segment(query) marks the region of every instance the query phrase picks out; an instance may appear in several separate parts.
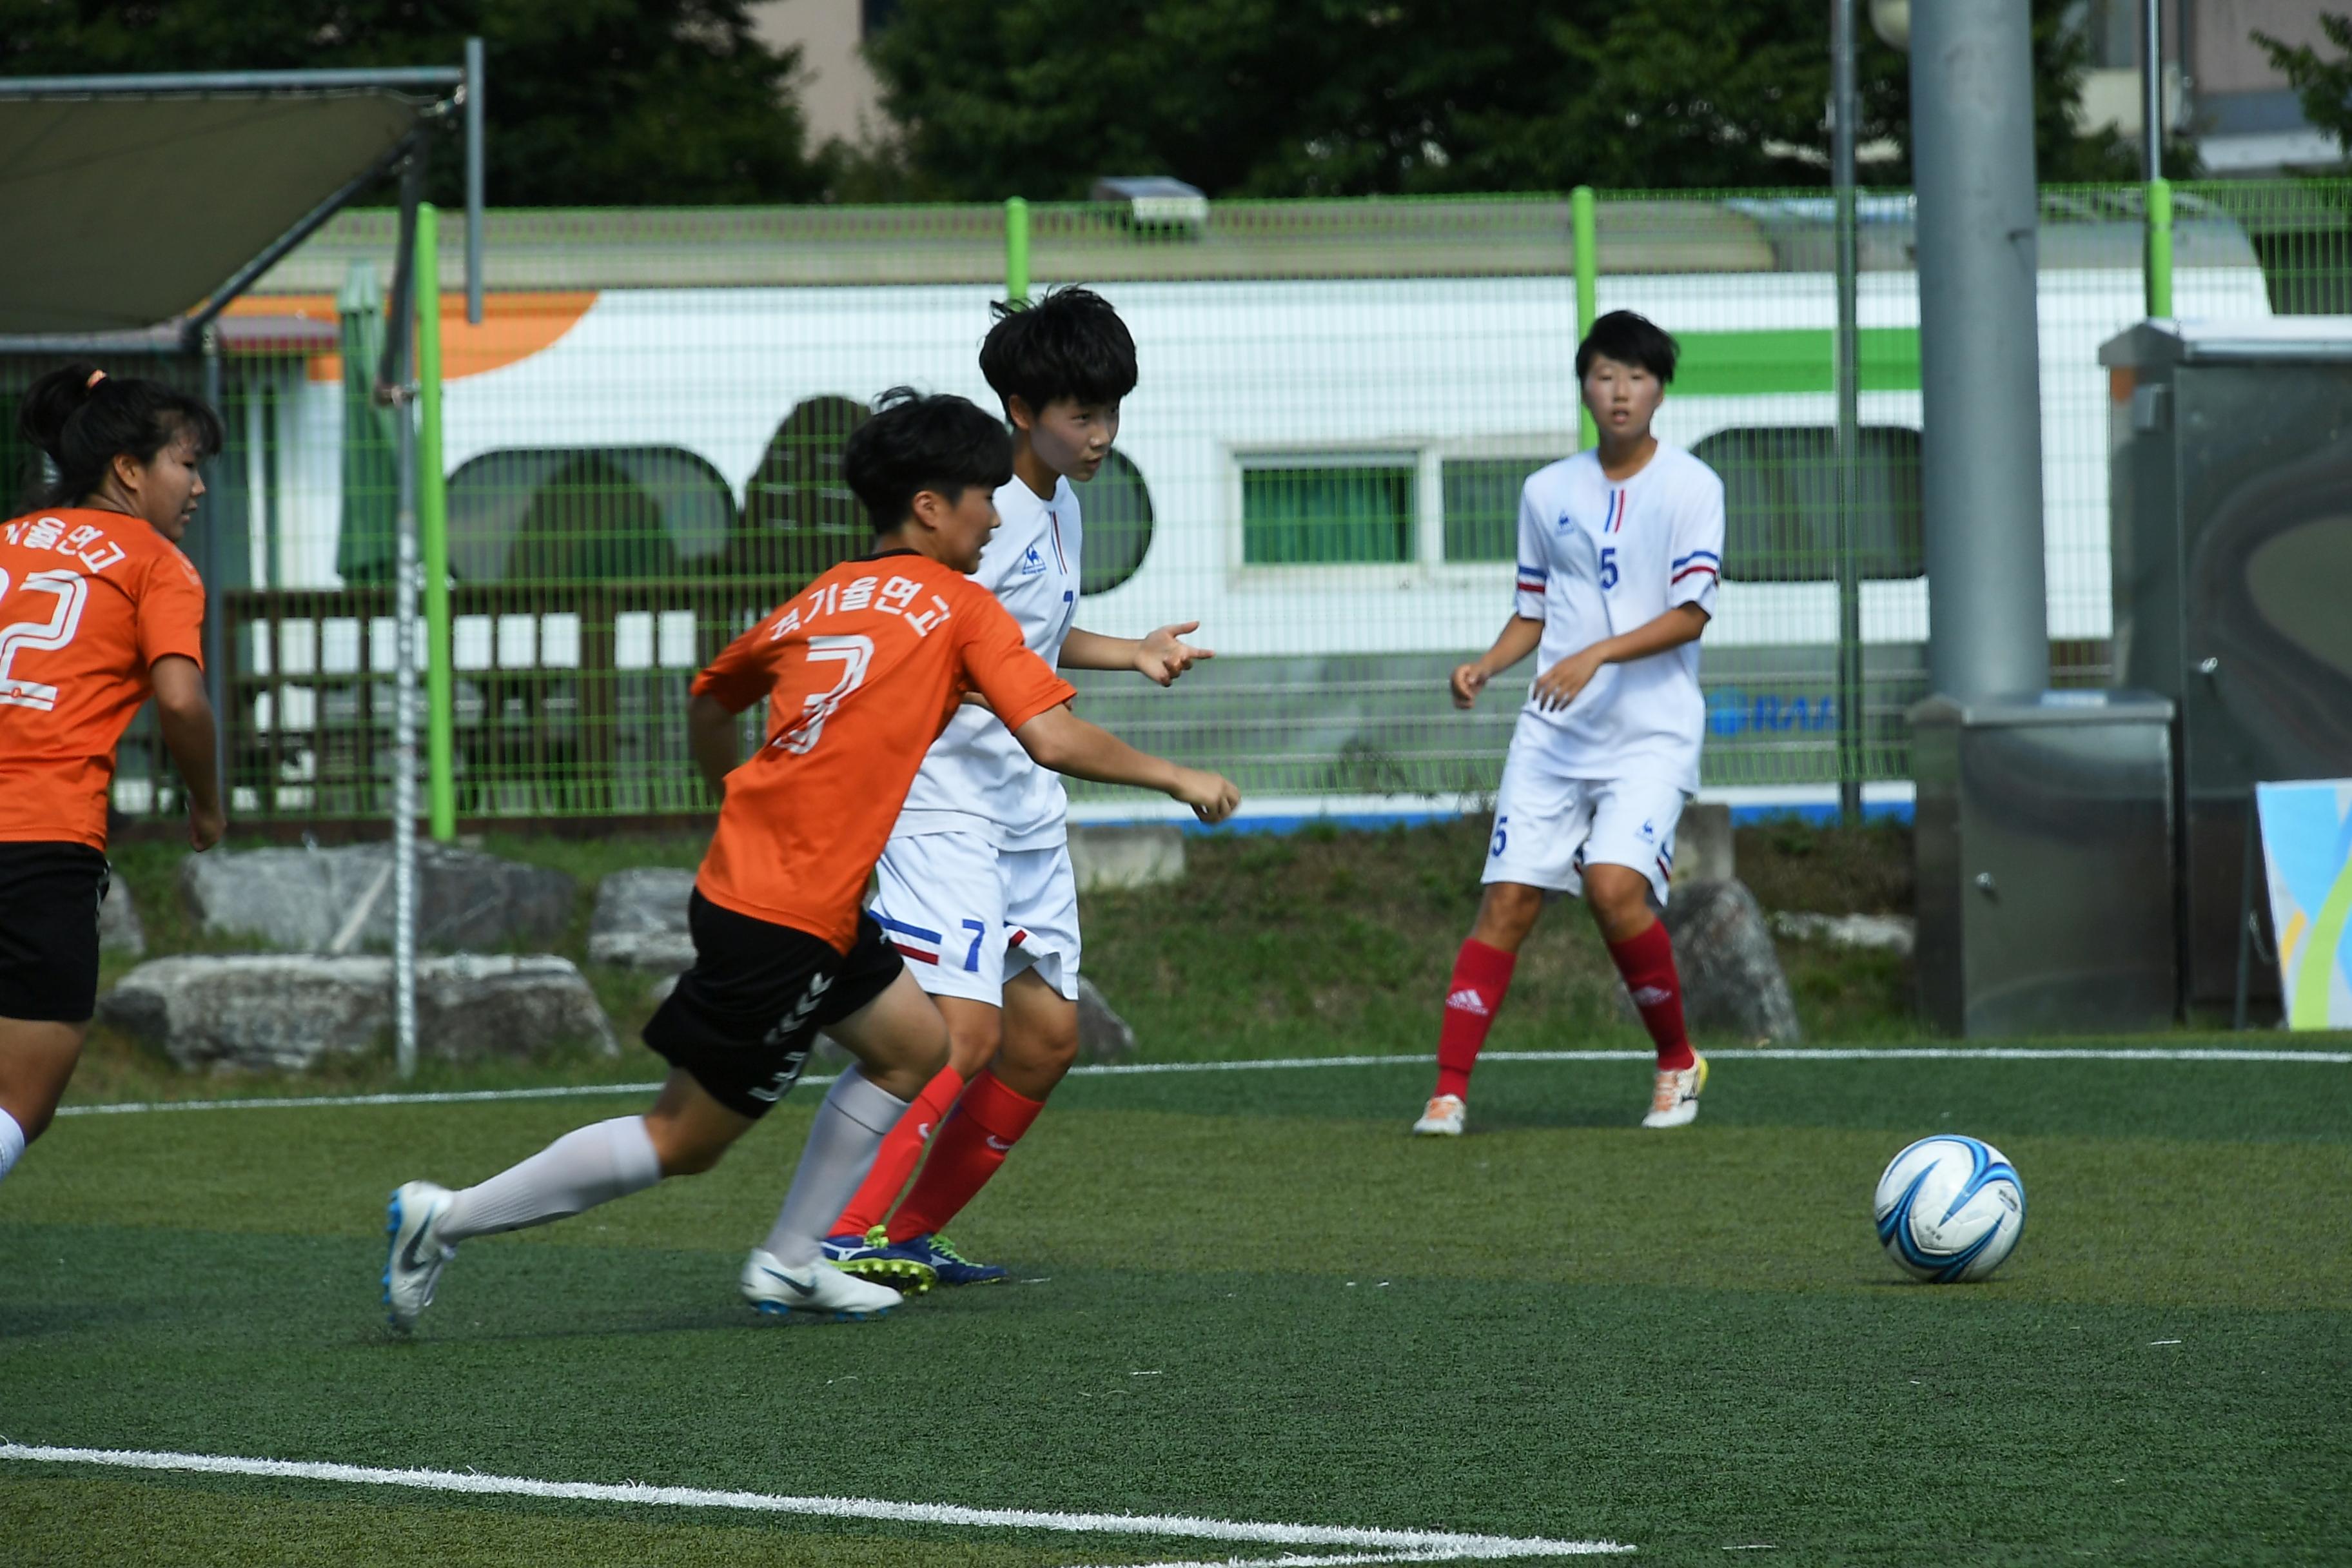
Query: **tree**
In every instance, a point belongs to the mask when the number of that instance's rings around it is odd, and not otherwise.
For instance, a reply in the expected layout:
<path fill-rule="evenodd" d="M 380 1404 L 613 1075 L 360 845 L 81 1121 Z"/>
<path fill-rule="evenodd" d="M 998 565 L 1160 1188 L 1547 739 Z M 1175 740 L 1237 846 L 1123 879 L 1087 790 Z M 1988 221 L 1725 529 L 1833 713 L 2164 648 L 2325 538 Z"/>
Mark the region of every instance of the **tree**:
<path fill-rule="evenodd" d="M 2256 30 L 2250 37 L 2265 49 L 2274 68 L 2282 72 L 2297 93 L 2307 121 L 2334 136 L 2348 159 L 2352 159 L 2352 16 L 2321 13 L 2317 21 L 2325 37 L 2344 54 L 2334 60 L 2326 59 L 2311 46 L 2291 46 L 2271 34 Z"/>
<path fill-rule="evenodd" d="M 1818 0 L 1538 0 L 1472 7 L 1432 0 L 908 0 L 868 47 L 902 137 L 897 150 L 905 194 L 977 199 L 1082 196 L 1096 175 L 1172 174 L 1220 196 L 1558 189 L 1581 183 L 1622 188 L 1826 184 L 1827 14 Z M 2073 124 L 2087 45 L 2065 21 L 2066 0 L 2034 0 L 2038 150 L 2043 179 L 2134 178 L 2131 152 L 2112 132 L 2084 135 Z M 1864 28 L 1858 61 L 1862 140 L 1892 140 L 1902 156 L 1864 171 L 1879 183 L 1908 180 L 1908 61 Z"/>
<path fill-rule="evenodd" d="M 488 187 L 498 205 L 707 204 L 812 200 L 823 195 L 826 170 L 804 153 L 804 124 L 789 91 L 798 58 L 772 50 L 751 35 L 742 0 L 0 0 L 0 75 L 457 64 L 467 35 L 486 38 Z M 462 195 L 461 152 L 454 138 L 437 139 L 431 182 L 435 200 L 452 203 Z"/>

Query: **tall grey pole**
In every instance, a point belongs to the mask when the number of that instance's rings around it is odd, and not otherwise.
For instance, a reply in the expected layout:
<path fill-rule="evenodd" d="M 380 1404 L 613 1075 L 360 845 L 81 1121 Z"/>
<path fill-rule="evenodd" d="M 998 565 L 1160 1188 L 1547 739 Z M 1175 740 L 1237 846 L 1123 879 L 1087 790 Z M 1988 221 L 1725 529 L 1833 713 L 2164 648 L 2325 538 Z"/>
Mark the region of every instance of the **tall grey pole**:
<path fill-rule="evenodd" d="M 1910 7 L 1910 55 L 1923 397 L 1922 480 L 1931 637 L 1929 660 L 1932 689 L 1959 699 L 2041 691 L 2050 676 L 2043 538 L 2036 285 L 2036 220 L 2030 0 L 1938 0 Z"/>
<path fill-rule="evenodd" d="M 486 72 L 483 39 L 473 36 L 465 42 L 465 159 L 467 319 L 469 324 L 480 325 L 483 318 L 483 292 L 482 260 L 485 184 L 484 118 L 485 112 Z"/>
<path fill-rule="evenodd" d="M 421 576 L 417 507 L 417 447 L 412 381 L 415 310 L 415 252 L 417 207 L 422 200 L 425 158 L 420 143 L 403 171 L 395 296 L 386 358 L 394 368 L 387 382 L 396 416 L 397 445 L 394 715 L 393 788 L 394 999 L 396 1064 L 402 1079 L 414 1077 L 417 1060 L 415 833 L 417 814 L 417 624 Z"/>
<path fill-rule="evenodd" d="M 2153 181 L 2162 177 L 2162 147 L 2163 143 L 2160 0 L 2145 0 L 2141 26 L 2141 48 L 2144 179 Z"/>
<path fill-rule="evenodd" d="M 1859 108 L 1855 77 L 1856 0 L 1832 0 L 1832 174 L 1835 191 L 1836 359 L 1838 409 L 1835 501 L 1839 633 L 1836 704 L 1839 795 L 1842 819 L 1851 826 L 1862 822 L 1864 684 L 1855 508 L 1858 452 L 1858 331 L 1855 161 Z"/>

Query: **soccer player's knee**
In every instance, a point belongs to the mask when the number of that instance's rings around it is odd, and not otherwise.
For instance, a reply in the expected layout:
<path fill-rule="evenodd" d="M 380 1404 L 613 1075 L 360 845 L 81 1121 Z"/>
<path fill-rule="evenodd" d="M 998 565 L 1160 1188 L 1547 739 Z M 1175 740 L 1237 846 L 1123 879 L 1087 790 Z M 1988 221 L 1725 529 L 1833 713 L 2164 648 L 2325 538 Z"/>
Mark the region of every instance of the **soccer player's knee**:
<path fill-rule="evenodd" d="M 940 1066 L 951 1060 L 967 1078 L 974 1075 L 995 1058 L 1004 1040 L 1001 1011 L 991 1008 L 982 1013 L 961 1014 L 948 1025 L 945 1058 Z"/>
<path fill-rule="evenodd" d="M 654 1146 L 663 1177 L 701 1174 L 714 1168 L 722 1158 L 730 1143 L 697 1138 L 686 1126 L 672 1119 L 649 1114 L 645 1121 L 647 1137 Z"/>

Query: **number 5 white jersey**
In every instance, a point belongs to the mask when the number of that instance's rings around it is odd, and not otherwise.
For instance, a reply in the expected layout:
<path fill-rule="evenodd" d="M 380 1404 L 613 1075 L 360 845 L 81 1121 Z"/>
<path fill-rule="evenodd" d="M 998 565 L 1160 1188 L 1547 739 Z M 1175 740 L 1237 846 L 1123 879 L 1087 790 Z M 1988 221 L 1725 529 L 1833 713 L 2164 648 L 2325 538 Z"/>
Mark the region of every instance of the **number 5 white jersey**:
<path fill-rule="evenodd" d="M 1034 763 L 994 713 L 967 705 L 929 749 L 894 830 L 893 837 L 947 832 L 976 834 L 1003 850 L 1052 847 L 1066 841 L 1066 795 L 1060 775 Z M 1019 625 L 1027 647 L 1054 667 L 1076 617 L 1082 537 L 1078 502 L 1067 479 L 1058 479 L 1052 498 L 1040 498 L 1017 476 L 994 494 L 1001 524 L 986 544 L 973 580 L 998 598 Z"/>
<path fill-rule="evenodd" d="M 1544 622 L 1537 674 L 1602 638 L 1627 633 L 1680 605 L 1693 604 L 1712 616 L 1725 534 L 1724 487 L 1717 473 L 1684 448 L 1662 442 L 1645 467 L 1622 483 L 1607 479 L 1594 451 L 1584 451 L 1537 471 L 1524 486 L 1519 518 L 1515 615 Z M 1646 777 L 1696 794 L 1706 705 L 1698 682 L 1699 646 L 1694 642 L 1650 658 L 1604 667 L 1567 708 L 1546 712 L 1528 700 L 1514 742 L 1539 743 L 1550 771 L 1563 777 L 1602 780 Z"/>

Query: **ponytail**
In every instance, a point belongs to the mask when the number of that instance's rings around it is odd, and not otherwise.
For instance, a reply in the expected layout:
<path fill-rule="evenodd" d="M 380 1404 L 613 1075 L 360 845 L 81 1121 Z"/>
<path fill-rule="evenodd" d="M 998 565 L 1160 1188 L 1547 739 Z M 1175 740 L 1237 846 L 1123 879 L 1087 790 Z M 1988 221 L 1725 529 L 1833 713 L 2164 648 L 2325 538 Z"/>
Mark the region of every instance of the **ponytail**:
<path fill-rule="evenodd" d="M 24 437 L 47 455 L 58 476 L 52 484 L 35 487 L 35 505 L 52 507 L 72 505 L 98 490 L 114 457 L 126 454 L 144 465 L 165 447 L 184 437 L 194 443 L 200 459 L 218 453 L 226 435 L 220 416 L 203 400 L 152 379 L 110 376 L 94 365 L 84 363 L 65 365 L 35 381 L 23 398 L 18 422 Z"/>

